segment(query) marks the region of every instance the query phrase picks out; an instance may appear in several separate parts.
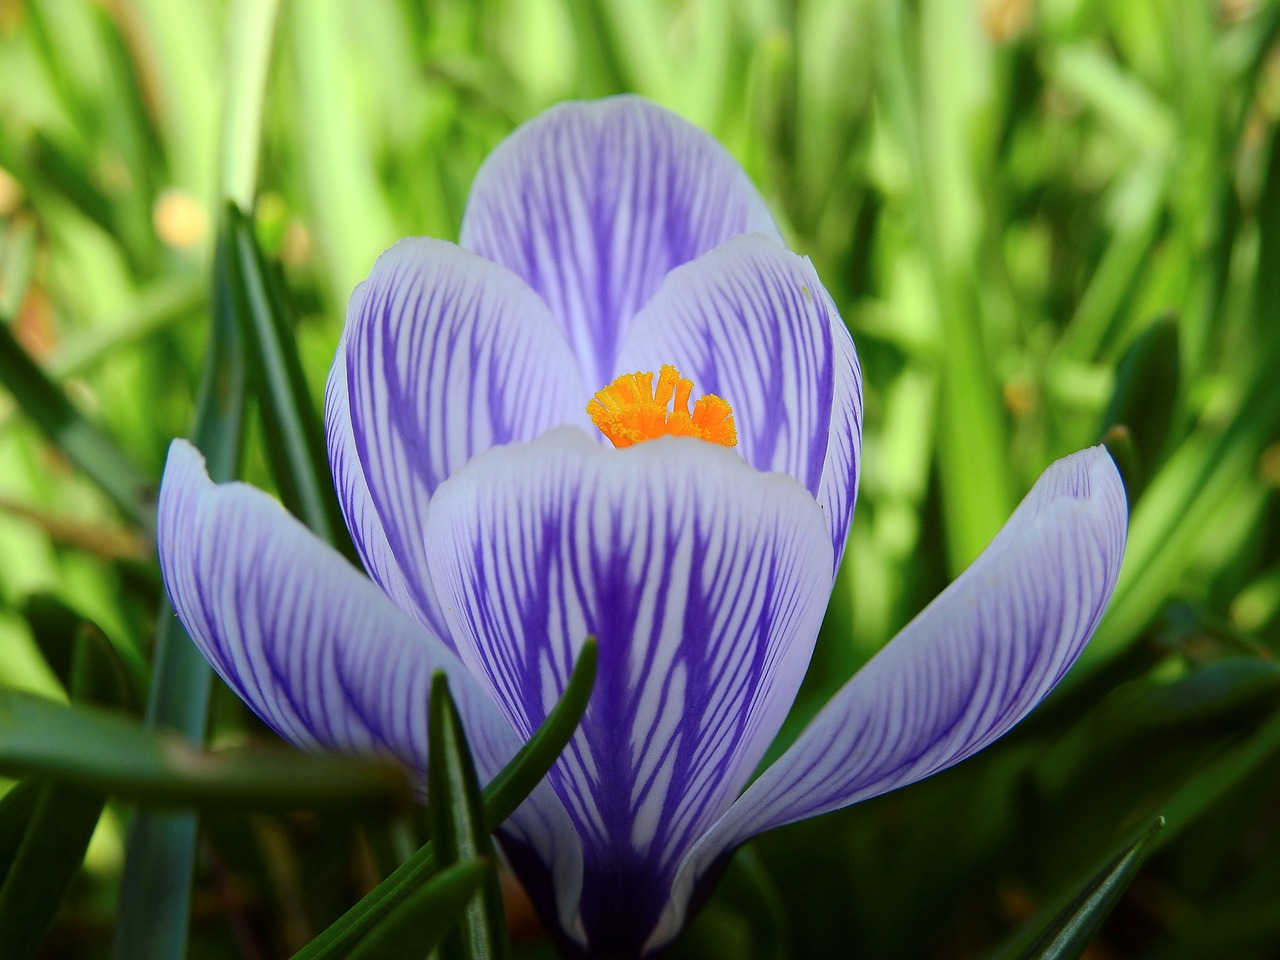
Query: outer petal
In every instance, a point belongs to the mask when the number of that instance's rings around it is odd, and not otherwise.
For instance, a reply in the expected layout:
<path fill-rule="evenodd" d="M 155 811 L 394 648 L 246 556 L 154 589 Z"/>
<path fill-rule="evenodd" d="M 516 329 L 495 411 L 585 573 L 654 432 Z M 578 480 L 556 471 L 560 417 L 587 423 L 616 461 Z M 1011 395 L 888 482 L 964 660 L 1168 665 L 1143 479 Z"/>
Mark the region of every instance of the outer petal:
<path fill-rule="evenodd" d="M 160 493 L 158 539 L 161 570 L 176 613 L 214 669 L 264 721 L 296 746 L 392 756 L 417 773 L 425 770 L 425 709 L 432 672 L 445 669 L 474 745 L 482 777 L 491 777 L 519 746 L 520 740 L 462 664 L 441 642 L 400 612 L 369 581 L 262 492 L 243 484 L 214 485 L 207 477 L 201 456 L 189 443 L 172 443 Z"/>
<path fill-rule="evenodd" d="M 217 673 L 271 726 L 298 747 L 393 755 L 425 782 L 425 710 L 432 672 L 445 669 L 464 720 L 482 782 L 490 779 L 515 752 L 521 741 L 484 691 L 443 643 L 395 608 L 377 588 L 261 492 L 242 484 L 216 486 L 208 480 L 200 455 L 185 441 L 173 442 L 160 494 L 158 547 L 165 583 L 177 614 Z M 544 782 L 501 829 L 507 846 L 541 859 L 549 882 L 571 892 L 581 889 L 582 851 L 561 803 Z M 563 921 L 572 930 L 571 915 Z"/>
<path fill-rule="evenodd" d="M 670 112 L 638 97 L 622 96 L 598 101 L 560 104 L 523 125 L 494 150 L 479 171 L 472 188 L 462 228 L 462 245 L 515 271 L 542 296 L 565 331 L 592 389 L 608 382 L 620 340 L 634 314 L 648 301 L 669 269 L 693 259 L 738 233 L 761 232 L 778 237 L 776 226 L 763 201 L 739 165 L 712 137 Z"/>
<path fill-rule="evenodd" d="M 1052 689 L 1078 656 L 1100 619 L 1117 581 L 1126 539 L 1126 499 L 1120 476 L 1104 448 L 1096 447 L 1060 460 L 1049 468 L 984 553 L 835 696 L 789 750 L 754 783 L 683 863 L 676 896 L 656 943 L 674 934 L 680 927 L 685 899 L 700 873 L 720 855 L 765 830 L 848 805 L 917 781 L 971 756 L 1008 731 Z"/>
<path fill-rule="evenodd" d="M 378 259 L 370 276 L 352 295 L 343 341 L 330 374 L 326 410 L 330 457 L 346 518 L 368 569 L 392 598 L 447 640 L 424 561 L 422 534 L 430 496 L 441 481 L 477 453 L 495 445 L 530 439 L 561 423 L 585 423 L 586 392 L 568 348 L 542 302 L 511 272 L 444 241 L 413 237 L 397 244 Z"/>
<path fill-rule="evenodd" d="M 673 271 L 631 326 L 615 374 L 656 369 L 668 362 L 692 379 L 698 391 L 723 397 L 733 406 L 742 456 L 760 470 L 786 472 L 797 478 L 819 501 L 828 519 L 836 566 L 843 552 L 856 497 L 861 439 L 861 371 L 851 337 L 811 264 L 768 237 L 753 235 L 732 239 L 706 255 Z"/>
<path fill-rule="evenodd" d="M 585 874 L 580 910 L 591 951 L 604 955 L 639 949 L 665 903 L 674 869 L 685 852 L 733 800 L 781 724 L 804 674 L 829 593 L 830 547 L 825 523 L 811 496 L 788 476 L 760 474 L 726 449 L 691 439 L 665 438 L 620 451 L 605 448 L 574 428 L 481 456 L 439 489 L 427 522 L 428 558 L 462 657 L 487 684 L 519 732 L 532 730 L 563 688 L 575 653 L 587 634 L 599 637 L 601 658 L 595 693 L 582 727 L 550 776 L 583 841 Z"/>

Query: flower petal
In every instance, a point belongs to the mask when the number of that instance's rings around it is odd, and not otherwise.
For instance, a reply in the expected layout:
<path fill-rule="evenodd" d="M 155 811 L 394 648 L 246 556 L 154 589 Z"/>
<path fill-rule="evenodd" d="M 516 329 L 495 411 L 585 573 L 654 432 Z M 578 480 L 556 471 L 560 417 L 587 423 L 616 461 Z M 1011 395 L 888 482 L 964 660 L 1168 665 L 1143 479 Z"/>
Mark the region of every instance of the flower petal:
<path fill-rule="evenodd" d="M 619 451 L 604 447 L 579 430 L 568 428 L 479 457 L 437 490 L 426 531 L 429 565 L 461 654 L 522 734 L 534 728 L 563 689 L 577 649 L 588 634 L 600 640 L 600 663 L 593 698 L 582 726 L 550 776 L 583 841 L 585 874 L 580 908 L 591 949 L 600 953 L 640 946 L 663 906 L 676 863 L 733 800 L 785 717 L 806 668 L 829 593 L 830 539 L 814 499 L 788 476 L 756 472 L 728 449 L 688 438 L 662 438 Z"/>
<path fill-rule="evenodd" d="M 861 440 L 861 370 L 851 337 L 811 264 L 766 236 L 751 235 L 730 240 L 704 256 L 673 271 L 634 322 L 621 351 L 616 374 L 674 364 L 700 391 L 724 398 L 733 408 L 741 455 L 759 470 L 787 472 L 800 481 L 822 505 L 830 526 L 836 567 L 843 552 L 856 497 Z"/>
<path fill-rule="evenodd" d="M 568 348 L 542 302 L 514 274 L 450 243 L 423 238 L 403 240 L 380 257 L 368 278 L 352 295 L 344 337 L 329 378 L 326 412 L 330 456 L 347 521 L 368 568 L 394 599 L 442 637 L 448 637 L 424 563 L 422 536 L 429 497 L 446 477 L 477 453 L 495 445 L 530 439 L 561 423 L 586 423 L 586 392 Z"/>
<path fill-rule="evenodd" d="M 491 153 L 474 180 L 461 231 L 461 245 L 513 270 L 541 295 L 564 330 L 589 385 L 608 383 L 619 343 L 633 315 L 647 302 L 669 270 L 704 253 L 732 236 L 753 231 L 780 236 L 768 209 L 738 163 L 711 136 L 669 111 L 631 95 L 597 101 L 560 104 L 521 126 Z"/>
<path fill-rule="evenodd" d="M 426 772 L 425 717 L 430 678 L 434 670 L 446 670 L 475 751 L 480 776 L 487 780 L 513 755 L 521 741 L 481 688 L 444 644 L 400 612 L 369 581 L 262 492 L 240 483 L 217 486 L 208 479 L 201 456 L 189 443 L 172 443 L 161 488 L 158 521 L 158 545 L 163 579 L 177 615 L 218 674 L 271 727 L 296 746 L 394 757 L 417 775 Z"/>
<path fill-rule="evenodd" d="M 915 782 L 971 756 L 1007 732 L 1049 692 L 1076 659 L 1098 623 L 1115 586 L 1124 551 L 1127 513 L 1123 483 L 1104 447 L 1094 447 L 1058 461 L 1048 469 L 983 554 L 846 685 L 803 732 L 794 745 L 753 784 L 683 863 L 675 897 L 654 943 L 678 932 L 687 895 L 702 872 L 723 854 L 760 832 L 848 805 Z"/>

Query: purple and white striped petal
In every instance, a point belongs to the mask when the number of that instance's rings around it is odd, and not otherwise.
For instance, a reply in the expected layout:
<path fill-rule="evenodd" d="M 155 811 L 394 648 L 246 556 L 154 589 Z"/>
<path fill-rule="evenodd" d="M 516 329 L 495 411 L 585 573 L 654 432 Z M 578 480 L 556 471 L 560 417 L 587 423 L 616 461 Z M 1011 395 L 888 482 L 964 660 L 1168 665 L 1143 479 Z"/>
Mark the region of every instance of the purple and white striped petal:
<path fill-rule="evenodd" d="M 160 492 L 157 541 L 164 582 L 176 613 L 200 649 L 226 683 L 271 727 L 296 746 L 393 757 L 418 776 L 426 771 L 425 711 L 432 672 L 445 670 L 474 749 L 481 778 L 490 779 L 517 750 L 521 741 L 478 683 L 439 640 L 394 607 L 380 590 L 264 493 L 241 483 L 214 485 L 208 478 L 201 455 L 186 441 L 172 443 Z"/>
<path fill-rule="evenodd" d="M 856 498 L 861 441 L 862 396 L 860 367 L 851 336 L 811 264 L 768 237 L 753 235 L 732 239 L 697 260 L 674 270 L 635 320 L 623 346 L 614 375 L 656 369 L 668 362 L 693 381 L 698 392 L 716 394 L 732 405 L 742 456 L 759 470 L 787 472 L 801 482 L 819 502 L 827 518 L 834 550 L 833 576 L 843 553 Z"/>
<path fill-rule="evenodd" d="M 619 451 L 602 446 L 578 429 L 567 428 L 478 457 L 438 489 L 425 531 L 429 564 L 461 656 L 523 735 L 535 728 L 563 689 L 577 650 L 589 634 L 600 641 L 600 664 L 593 698 L 580 730 L 549 776 L 583 843 L 582 921 L 593 952 L 638 948 L 661 912 L 677 863 L 732 802 L 785 718 L 806 668 L 829 595 L 830 539 L 821 511 L 807 491 L 787 475 L 760 473 L 723 447 L 685 438 L 662 438 Z"/>
<path fill-rule="evenodd" d="M 923 779 L 976 753 L 1011 729 L 1055 686 L 1078 656 L 1100 620 L 1118 578 L 1126 539 L 1127 502 L 1121 479 L 1105 448 L 1094 447 L 1056 462 L 1045 473 L 982 555 L 952 584 L 841 689 L 788 750 L 741 797 L 684 862 L 671 908 L 654 940 L 655 946 L 679 930 L 688 896 L 699 875 L 720 856 L 760 832 L 849 805 Z"/>
<path fill-rule="evenodd" d="M 461 232 L 461 245 L 516 272 L 545 299 L 579 359 L 584 379 L 593 389 L 610 381 L 618 348 L 632 318 L 655 292 L 666 273 L 738 234 L 757 232 L 780 237 L 771 214 L 740 165 L 712 137 L 673 113 L 635 96 L 621 96 L 593 102 L 559 104 L 521 126 L 489 155 L 473 182 Z"/>
<path fill-rule="evenodd" d="M 378 259 L 368 279 L 353 292 L 343 339 L 330 374 L 326 407 L 327 435 L 336 484 L 347 520 L 368 569 L 394 600 L 447 640 L 448 636 L 424 563 L 422 534 L 429 499 L 438 485 L 472 456 L 492 446 L 530 439 L 561 423 L 586 423 L 585 405 L 588 394 L 562 335 L 539 298 L 510 271 L 446 242 L 413 237 L 395 245 Z"/>

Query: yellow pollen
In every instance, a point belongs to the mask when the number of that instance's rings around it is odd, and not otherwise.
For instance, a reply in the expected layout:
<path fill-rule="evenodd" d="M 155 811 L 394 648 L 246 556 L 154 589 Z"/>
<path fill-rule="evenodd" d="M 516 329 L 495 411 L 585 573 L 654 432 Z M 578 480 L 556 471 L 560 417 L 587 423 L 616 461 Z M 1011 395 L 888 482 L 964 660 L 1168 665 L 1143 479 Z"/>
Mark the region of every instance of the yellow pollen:
<path fill-rule="evenodd" d="M 697 400 L 690 413 L 689 402 L 693 387 L 692 380 L 683 378 L 673 366 L 665 365 L 659 371 L 657 386 L 653 386 L 653 372 L 638 372 L 621 376 L 595 394 L 586 408 L 594 423 L 618 449 L 663 436 L 687 436 L 730 447 L 738 443 L 731 406 L 724 400 L 714 395 L 706 395 Z"/>

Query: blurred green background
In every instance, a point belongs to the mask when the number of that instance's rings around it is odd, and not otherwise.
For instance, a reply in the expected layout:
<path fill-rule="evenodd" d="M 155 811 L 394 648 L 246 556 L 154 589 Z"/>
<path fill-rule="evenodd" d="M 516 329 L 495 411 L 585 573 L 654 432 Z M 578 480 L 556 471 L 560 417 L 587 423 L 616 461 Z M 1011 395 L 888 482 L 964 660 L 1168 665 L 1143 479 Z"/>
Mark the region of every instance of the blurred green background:
<path fill-rule="evenodd" d="M 382 249 L 409 233 L 456 239 L 469 184 L 482 158 L 515 125 L 556 101 L 634 90 L 672 108 L 718 137 L 749 170 L 794 248 L 812 259 L 851 328 L 863 363 L 867 409 L 861 494 L 848 552 L 810 676 L 781 740 L 785 742 L 840 684 L 975 556 L 1049 461 L 1106 437 L 1127 479 L 1133 516 L 1124 574 L 1106 621 L 1064 686 L 1017 731 L 976 759 L 914 788 L 763 837 L 740 858 L 673 957 L 1006 957 L 1159 813 L 1168 819 L 1155 851 L 1089 950 L 1090 958 L 1264 958 L 1280 956 L 1280 324 L 1280 4 L 1272 0 L 659 0 L 285 1 L 272 35 L 270 5 L 199 0 L 0 0 L 0 313 L 11 336 L 2 363 L 12 372 L 18 344 L 71 401 L 52 444 L 36 423 L 59 405 L 14 373 L 0 394 L 0 685 L 66 698 L 67 670 L 42 636 L 85 620 L 107 637 L 126 675 L 120 709 L 140 714 L 151 672 L 160 592 L 143 489 L 157 481 L 170 437 L 189 434 L 210 333 L 214 249 L 222 197 L 256 180 L 253 229 L 287 287 L 298 351 L 316 409 L 350 292 Z M 191 903 L 190 957 L 288 957 L 375 883 L 405 849 L 405 818 L 212 810 L 201 819 Z M 118 908 L 128 806 L 111 799 L 44 947 L 44 957 L 106 957 Z M 218 745 L 272 736 L 217 684 L 209 736 Z M 241 475 L 272 490 L 260 418 L 249 410 Z M 519 957 L 550 956 L 518 905 L 511 910 Z M 265 84 L 253 84 L 252 39 L 269 45 Z M 252 115 L 261 96 L 261 147 Z"/>

